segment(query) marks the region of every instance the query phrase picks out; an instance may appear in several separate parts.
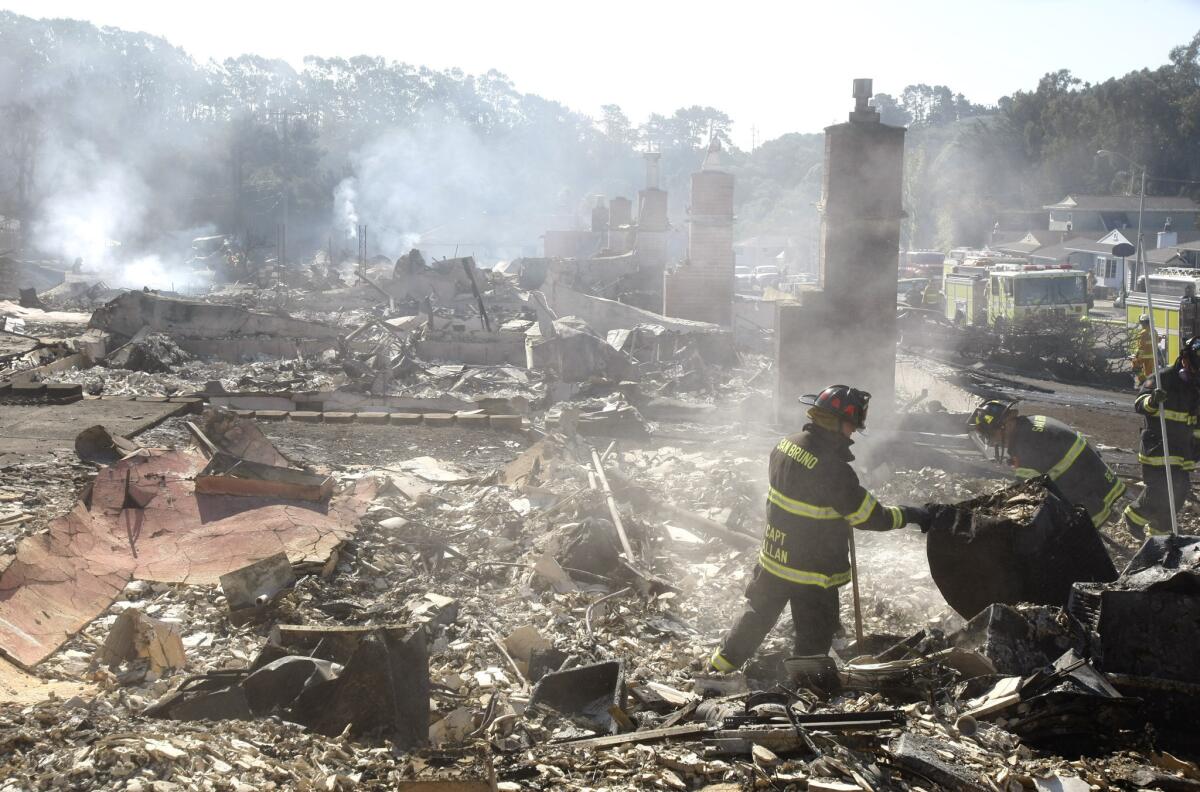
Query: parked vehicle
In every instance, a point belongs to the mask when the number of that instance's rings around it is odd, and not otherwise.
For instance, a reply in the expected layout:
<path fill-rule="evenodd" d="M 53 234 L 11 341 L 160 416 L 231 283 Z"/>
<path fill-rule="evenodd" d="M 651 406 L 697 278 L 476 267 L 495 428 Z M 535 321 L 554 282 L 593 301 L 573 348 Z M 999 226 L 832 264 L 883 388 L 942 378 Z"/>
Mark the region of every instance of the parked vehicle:
<path fill-rule="evenodd" d="M 897 280 L 897 303 L 909 305 L 920 305 L 922 302 L 922 296 L 926 287 L 930 283 L 930 278 L 902 278 Z"/>
<path fill-rule="evenodd" d="M 1200 271 L 1188 268 L 1171 267 L 1158 269 L 1150 275 L 1153 300 L 1155 332 L 1167 340 L 1166 359 L 1172 361 L 1178 356 L 1180 339 L 1180 301 L 1188 284 L 1200 289 Z M 1140 317 L 1148 312 L 1148 302 L 1144 277 L 1139 277 L 1132 291 L 1128 293 L 1125 305 L 1126 325 L 1132 329 L 1137 327 Z"/>
<path fill-rule="evenodd" d="M 779 267 L 774 265 L 762 265 L 754 268 L 753 281 L 755 287 L 759 290 L 764 290 L 769 287 L 777 287 L 781 279 L 781 275 Z"/>
<path fill-rule="evenodd" d="M 1088 315 L 1086 285 L 1086 272 L 1054 268 L 1048 269 L 1027 265 L 1000 264 L 990 267 L 959 264 L 946 274 L 943 283 L 945 316 L 949 319 L 967 324 L 994 324 L 1000 321 L 1011 323 L 1035 319 L 1040 315 L 1054 315 L 1086 319 Z"/>

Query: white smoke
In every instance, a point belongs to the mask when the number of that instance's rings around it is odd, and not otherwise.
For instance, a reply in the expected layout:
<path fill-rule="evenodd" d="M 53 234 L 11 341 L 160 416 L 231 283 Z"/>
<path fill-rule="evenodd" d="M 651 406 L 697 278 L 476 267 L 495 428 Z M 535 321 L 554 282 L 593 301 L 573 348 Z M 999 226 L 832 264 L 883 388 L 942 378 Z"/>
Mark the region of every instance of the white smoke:
<path fill-rule="evenodd" d="M 203 234 L 184 232 L 174 245 L 158 239 L 156 252 L 142 252 L 153 195 L 138 169 L 131 164 L 102 157 L 92 142 L 83 139 L 66 146 L 52 139 L 39 155 L 39 168 L 46 184 L 53 186 L 39 206 L 36 219 L 31 226 L 32 238 L 40 251 L 69 263 L 82 258 L 84 272 L 114 287 L 168 289 L 196 288 L 204 280 L 184 264 L 189 252 L 186 239 Z"/>
<path fill-rule="evenodd" d="M 525 141 L 488 142 L 463 122 L 424 119 L 409 129 L 388 131 L 350 156 L 355 176 L 343 180 L 335 189 L 335 223 L 352 237 L 356 223 L 367 224 L 370 250 L 393 258 L 414 247 L 434 246 L 433 254 L 447 255 L 461 242 L 460 255 L 482 252 L 476 246 L 509 243 L 513 240 L 535 240 L 541 232 L 542 203 L 549 203 L 560 187 L 532 177 L 524 163 L 528 158 Z M 540 156 L 546 156 L 547 146 L 543 144 Z"/>
<path fill-rule="evenodd" d="M 81 256 L 89 267 L 111 270 L 118 258 L 122 240 L 137 232 L 145 220 L 147 188 L 138 175 L 121 164 L 102 160 L 91 141 L 82 140 L 68 148 L 50 144 L 42 154 L 40 164 L 46 183 L 55 185 L 42 204 L 32 230 L 41 250 L 71 260 Z"/>
<path fill-rule="evenodd" d="M 340 230 L 347 237 L 355 237 L 360 221 L 355 205 L 358 197 L 357 188 L 357 179 L 353 177 L 347 177 L 338 184 L 334 192 L 334 213 L 333 224 L 334 228 Z"/>

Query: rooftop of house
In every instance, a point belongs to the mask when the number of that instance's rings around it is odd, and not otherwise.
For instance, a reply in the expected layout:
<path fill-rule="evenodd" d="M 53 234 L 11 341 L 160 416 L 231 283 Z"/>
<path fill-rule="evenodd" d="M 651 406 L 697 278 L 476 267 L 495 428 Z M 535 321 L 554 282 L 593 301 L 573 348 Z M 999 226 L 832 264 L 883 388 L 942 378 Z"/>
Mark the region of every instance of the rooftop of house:
<path fill-rule="evenodd" d="M 1045 210 L 1054 211 L 1138 212 L 1140 198 L 1136 195 L 1100 195 L 1070 194 L 1057 203 L 1044 206 Z M 1200 212 L 1200 204 L 1190 198 L 1182 196 L 1158 196 L 1146 195 L 1145 200 L 1145 211 L 1154 212 Z"/>

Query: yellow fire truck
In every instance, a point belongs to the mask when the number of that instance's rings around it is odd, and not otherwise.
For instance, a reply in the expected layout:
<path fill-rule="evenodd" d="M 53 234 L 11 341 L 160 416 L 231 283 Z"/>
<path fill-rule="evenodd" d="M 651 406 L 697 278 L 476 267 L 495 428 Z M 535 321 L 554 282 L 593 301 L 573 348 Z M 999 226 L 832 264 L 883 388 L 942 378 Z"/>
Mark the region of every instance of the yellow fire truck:
<path fill-rule="evenodd" d="M 1187 268 L 1162 268 L 1149 275 L 1154 311 L 1154 329 L 1160 338 L 1165 336 L 1168 343 L 1164 360 L 1173 361 L 1178 356 L 1179 344 L 1179 306 L 1187 285 L 1192 284 L 1200 294 L 1200 271 Z M 1134 290 L 1128 293 L 1126 301 L 1126 325 L 1132 328 L 1137 325 L 1141 316 L 1147 313 L 1147 297 L 1143 279 L 1139 278 Z"/>
<path fill-rule="evenodd" d="M 1045 313 L 1081 319 L 1087 318 L 1086 272 L 1066 269 L 1051 269 L 1011 261 L 985 266 L 963 264 L 948 266 L 943 281 L 946 317 L 958 323 L 971 325 L 1021 322 Z"/>

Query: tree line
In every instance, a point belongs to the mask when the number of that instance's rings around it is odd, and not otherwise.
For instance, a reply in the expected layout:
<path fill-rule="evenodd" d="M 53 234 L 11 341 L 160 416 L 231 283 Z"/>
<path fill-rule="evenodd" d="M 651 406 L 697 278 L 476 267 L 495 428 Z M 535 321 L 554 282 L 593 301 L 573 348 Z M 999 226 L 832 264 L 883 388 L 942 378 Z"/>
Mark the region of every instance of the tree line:
<path fill-rule="evenodd" d="M 823 144 L 821 134 L 788 134 L 745 152 L 731 145 L 732 118 L 712 107 L 690 106 L 634 124 L 616 104 L 604 105 L 595 118 L 516 88 L 504 74 L 435 70 L 378 57 L 306 58 L 301 67 L 253 55 L 201 63 L 159 37 L 67 20 L 36 20 L 0 11 L 0 212 L 43 234 L 32 243 L 51 248 L 54 234 L 120 234 L 125 245 L 150 244 L 165 233 L 196 229 L 268 237 L 285 216 L 298 243 L 319 246 L 332 233 L 349 234 L 348 219 L 396 214 L 418 234 L 423 223 L 462 222 L 480 232 L 530 238 L 581 209 L 590 194 L 629 195 L 641 185 L 641 150 L 661 151 L 664 187 L 672 192 L 672 213 L 682 217 L 688 180 L 713 136 L 725 142 L 738 183 L 736 201 L 740 234 L 787 234 L 815 242 Z M 916 85 L 873 99 L 885 122 L 907 126 L 905 244 L 916 247 L 980 243 L 1002 209 L 1035 207 L 1073 191 L 1104 192 L 1127 187 L 1130 173 L 1118 162 L 1096 160 L 1097 148 L 1114 148 L 1149 166 L 1153 192 L 1179 193 L 1200 173 L 1200 39 L 1171 50 L 1166 64 L 1094 84 L 1082 83 L 1065 70 L 1047 75 L 1034 87 L 982 107 L 945 86 Z M 359 196 L 339 218 L 338 196 Z M 401 185 L 413 194 L 396 206 Z M 438 190 L 457 191 L 451 199 L 433 197 Z M 365 184 L 373 172 L 383 184 Z M 411 148 L 404 158 L 386 154 Z"/>

